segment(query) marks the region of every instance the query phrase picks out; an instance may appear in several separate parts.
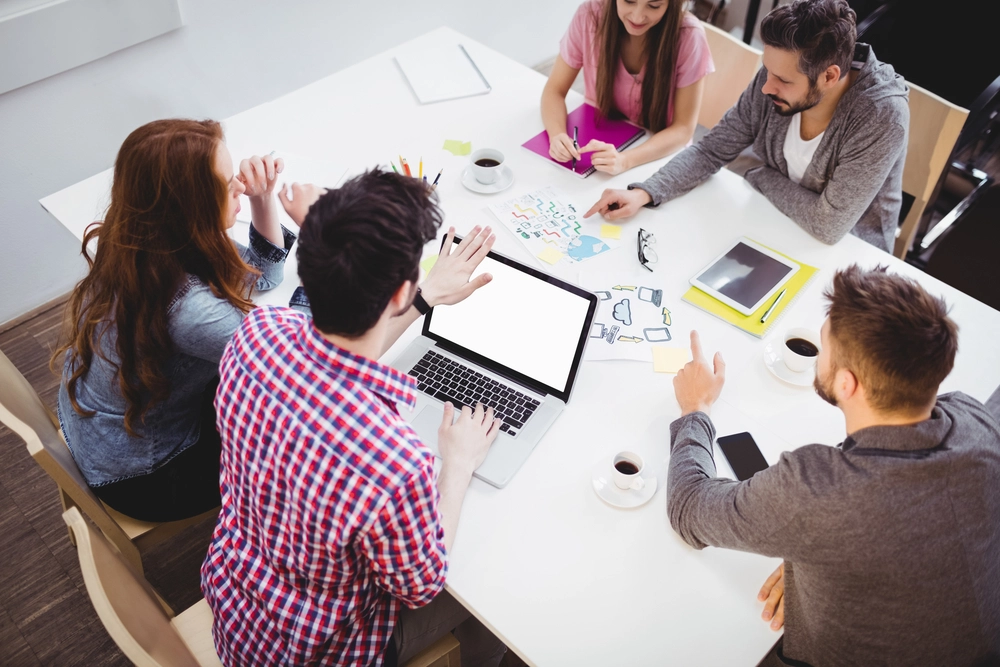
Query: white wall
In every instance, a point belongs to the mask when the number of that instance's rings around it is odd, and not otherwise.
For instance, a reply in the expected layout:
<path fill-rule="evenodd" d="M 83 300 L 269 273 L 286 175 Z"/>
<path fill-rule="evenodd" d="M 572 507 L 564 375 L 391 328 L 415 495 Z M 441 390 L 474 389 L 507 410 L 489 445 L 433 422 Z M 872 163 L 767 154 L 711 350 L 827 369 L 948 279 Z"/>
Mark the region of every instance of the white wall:
<path fill-rule="evenodd" d="M 38 199 L 112 166 L 119 145 L 131 130 L 152 119 L 178 116 L 224 118 L 298 88 L 438 26 L 448 25 L 530 67 L 556 54 L 558 42 L 580 0 L 442 0 L 417 2 L 402 0 L 180 0 L 185 28 L 0 96 L 0 316 L 0 324 L 70 290 L 86 269 L 76 240 L 38 204 Z"/>

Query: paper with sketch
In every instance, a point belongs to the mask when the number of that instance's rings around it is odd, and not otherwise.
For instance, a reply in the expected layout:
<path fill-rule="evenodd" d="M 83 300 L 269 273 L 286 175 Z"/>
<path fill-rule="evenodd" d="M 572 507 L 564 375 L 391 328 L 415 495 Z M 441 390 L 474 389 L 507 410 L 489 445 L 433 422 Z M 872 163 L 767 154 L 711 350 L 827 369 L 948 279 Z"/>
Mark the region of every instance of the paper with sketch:
<path fill-rule="evenodd" d="M 672 340 L 671 328 L 673 321 L 669 306 L 664 299 L 664 293 L 653 273 L 645 276 L 601 273 L 589 275 L 585 273 L 580 277 L 582 286 L 594 292 L 599 298 L 598 308 L 591 331 L 585 355 L 586 360 L 628 359 L 653 363 L 652 346 L 668 343 Z"/>
<path fill-rule="evenodd" d="M 274 157 L 284 159 L 284 170 L 278 175 L 275 190 L 276 195 L 283 185 L 297 182 L 303 184 L 310 183 L 327 188 L 334 188 L 340 185 L 348 171 L 348 167 L 329 160 L 321 160 L 297 154 L 276 151 Z M 245 195 L 240 197 L 241 209 L 237 216 L 237 220 L 248 223 L 252 220 L 249 200 Z M 294 224 L 284 211 L 279 202 L 278 209 L 282 224 L 287 227 Z M 242 159 L 247 156 L 240 157 L 234 156 L 234 169 L 238 170 Z"/>
<path fill-rule="evenodd" d="M 570 201 L 550 186 L 491 205 L 490 210 L 503 226 L 522 242 L 532 255 L 542 261 L 545 267 L 567 268 L 618 247 L 620 241 L 599 238 L 598 223 L 586 223 L 582 218 L 583 209 Z"/>

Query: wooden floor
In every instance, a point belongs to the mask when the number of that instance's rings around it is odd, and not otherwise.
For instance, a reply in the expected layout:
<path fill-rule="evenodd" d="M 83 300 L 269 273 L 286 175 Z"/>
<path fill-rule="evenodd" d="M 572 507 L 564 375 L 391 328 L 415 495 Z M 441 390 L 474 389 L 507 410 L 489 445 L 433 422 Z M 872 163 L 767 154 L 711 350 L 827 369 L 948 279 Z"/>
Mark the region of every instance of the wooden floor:
<path fill-rule="evenodd" d="M 0 424 L 0 666 L 41 665 L 131 665 L 108 636 L 91 605 L 82 580 L 75 548 L 70 544 L 55 485 L 29 455 L 22 440 Z M 144 562 L 147 578 L 174 609 L 183 609 L 200 599 L 199 570 L 213 527 L 213 520 L 191 528 L 154 550 Z M 48 405 L 55 407 L 59 379 L 48 370 L 48 359 L 58 336 L 62 307 L 58 306 L 0 334 L 0 348 L 22 372 Z"/>
<path fill-rule="evenodd" d="M 105 631 L 87 596 L 74 548 L 69 541 L 55 484 L 29 456 L 23 441 L 0 424 L 0 667 L 31 665 L 130 665 Z M 151 551 L 143 561 L 147 578 L 174 610 L 184 609 L 200 600 L 199 571 L 214 525 L 214 519 L 190 528 Z M 58 390 L 58 377 L 51 373 L 47 364 L 58 337 L 62 308 L 60 304 L 0 334 L 0 348 L 29 381 L 49 406 L 55 407 Z M 501 667 L 517 667 L 525 665 L 509 651 Z"/>

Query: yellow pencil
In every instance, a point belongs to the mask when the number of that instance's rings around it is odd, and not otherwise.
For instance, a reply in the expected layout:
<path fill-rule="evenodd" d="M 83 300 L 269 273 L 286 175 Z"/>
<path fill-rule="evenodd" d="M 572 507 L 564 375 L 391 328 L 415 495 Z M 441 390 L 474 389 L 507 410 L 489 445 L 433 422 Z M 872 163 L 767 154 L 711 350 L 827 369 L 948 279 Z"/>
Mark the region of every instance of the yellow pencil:
<path fill-rule="evenodd" d="M 422 178 L 423 174 L 423 170 L 422 155 L 420 158 L 419 165 L 418 178 Z"/>

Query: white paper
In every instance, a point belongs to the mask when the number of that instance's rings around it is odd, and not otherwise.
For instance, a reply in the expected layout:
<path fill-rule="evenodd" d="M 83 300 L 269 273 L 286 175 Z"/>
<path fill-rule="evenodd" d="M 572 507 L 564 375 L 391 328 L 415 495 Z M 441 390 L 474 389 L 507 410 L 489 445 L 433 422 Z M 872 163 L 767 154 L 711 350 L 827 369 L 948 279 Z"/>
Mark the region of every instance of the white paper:
<path fill-rule="evenodd" d="M 668 296 L 663 290 L 655 274 L 641 275 L 625 271 L 613 273 L 582 273 L 581 285 L 596 294 L 600 300 L 586 349 L 585 360 L 629 359 L 652 363 L 651 345 L 672 345 L 674 323 Z"/>
<path fill-rule="evenodd" d="M 395 59 L 417 98 L 423 104 L 478 95 L 487 93 L 491 90 L 471 60 L 458 44 L 439 44 L 432 46 L 409 47 L 396 53 Z"/>

